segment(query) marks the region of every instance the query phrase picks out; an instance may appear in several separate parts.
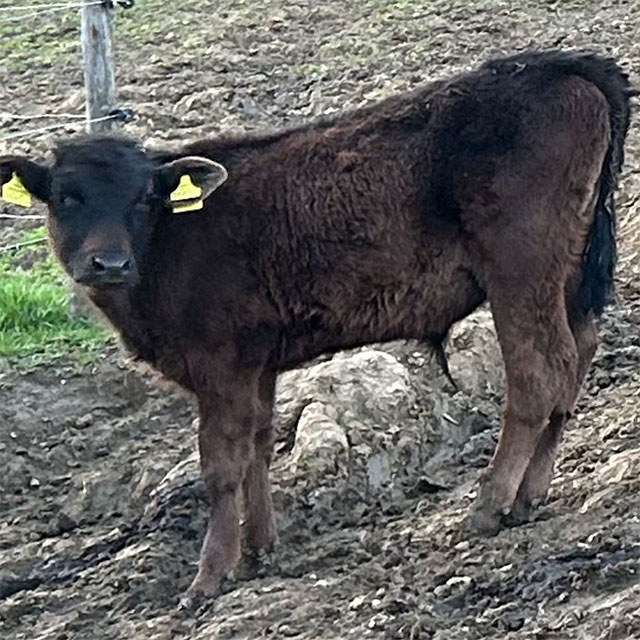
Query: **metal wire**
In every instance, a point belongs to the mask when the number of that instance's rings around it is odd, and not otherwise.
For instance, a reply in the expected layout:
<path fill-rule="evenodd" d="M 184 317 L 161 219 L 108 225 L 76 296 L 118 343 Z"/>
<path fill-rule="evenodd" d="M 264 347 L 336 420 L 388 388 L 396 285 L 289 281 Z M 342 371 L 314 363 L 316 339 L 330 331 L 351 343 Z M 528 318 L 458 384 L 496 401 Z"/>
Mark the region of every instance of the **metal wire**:
<path fill-rule="evenodd" d="M 0 119 L 4 118 L 12 120 L 28 120 L 60 118 L 62 117 L 70 119 L 83 119 L 87 116 L 78 114 L 57 113 L 51 114 L 29 115 L 12 114 L 7 112 L 0 112 Z"/>
<path fill-rule="evenodd" d="M 47 216 L 35 215 L 22 215 L 4 214 L 0 214 L 0 219 L 8 219 L 31 220 L 45 220 Z"/>
<path fill-rule="evenodd" d="M 23 247 L 41 243 L 46 242 L 48 238 L 39 238 L 37 239 L 0 247 L 0 254 L 5 253 L 11 251 L 17 250 Z"/>
<path fill-rule="evenodd" d="M 69 3 L 61 5 L 56 5 L 52 7 L 38 11 L 34 11 L 30 13 L 26 13 L 8 18 L 4 18 L 0 20 L 0 23 L 22 22 L 24 19 L 52 13 L 62 11 L 73 8 L 80 8 L 104 4 L 102 0 L 94 0 L 93 2 L 83 3 Z M 11 9 L 15 11 L 15 8 Z"/>
<path fill-rule="evenodd" d="M 0 142 L 34 135 L 61 128 L 80 125 L 80 120 L 75 120 L 77 121 L 61 123 L 44 127 L 36 128 L 9 134 L 0 138 Z M 110 115 L 83 121 L 86 123 L 92 123 L 101 122 L 113 119 L 121 119 L 121 114 L 112 114 Z"/>
<path fill-rule="evenodd" d="M 24 5 L 9 7 L 4 7 L 0 8 L 0 12 L 14 12 L 27 10 L 40 9 L 46 9 L 62 7 L 66 8 L 70 6 L 81 6 L 85 3 L 71 2 L 61 2 L 57 3 L 53 2 L 52 3 L 36 4 L 28 5 Z"/>

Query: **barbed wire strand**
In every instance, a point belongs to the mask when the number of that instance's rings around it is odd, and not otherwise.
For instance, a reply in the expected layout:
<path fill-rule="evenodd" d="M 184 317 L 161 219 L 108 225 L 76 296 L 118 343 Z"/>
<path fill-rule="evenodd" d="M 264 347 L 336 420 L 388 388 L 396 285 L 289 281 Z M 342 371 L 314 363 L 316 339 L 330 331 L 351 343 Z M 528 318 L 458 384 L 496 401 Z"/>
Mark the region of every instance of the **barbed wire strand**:
<path fill-rule="evenodd" d="M 103 4 L 102 0 L 94 0 L 93 2 L 68 4 L 63 6 L 59 6 L 23 14 L 7 18 L 0 19 L 0 23 L 4 23 L 19 22 L 25 19 L 67 10 L 73 8 L 79 8 L 99 5 Z"/>
<path fill-rule="evenodd" d="M 61 123 L 44 127 L 36 128 L 13 133 L 0 137 L 0 142 L 35 135 L 57 129 L 76 126 L 81 123 L 78 119 L 77 121 Z M 86 120 L 81 124 L 88 123 L 86 124 L 101 122 L 113 119 L 120 118 L 120 114 L 113 114 L 101 117 Z"/>

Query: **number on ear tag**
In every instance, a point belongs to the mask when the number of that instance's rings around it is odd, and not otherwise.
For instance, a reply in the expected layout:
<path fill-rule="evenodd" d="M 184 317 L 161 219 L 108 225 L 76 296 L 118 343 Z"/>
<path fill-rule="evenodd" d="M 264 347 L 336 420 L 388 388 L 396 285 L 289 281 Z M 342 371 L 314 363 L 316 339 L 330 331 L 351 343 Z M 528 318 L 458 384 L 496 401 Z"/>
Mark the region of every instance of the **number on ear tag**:
<path fill-rule="evenodd" d="M 20 178 L 16 172 L 13 172 L 12 178 L 2 186 L 1 195 L 2 199 L 10 203 L 25 207 L 31 206 L 31 195 L 27 189 L 24 186 Z"/>
<path fill-rule="evenodd" d="M 180 213 L 202 209 L 204 205 L 202 198 L 202 189 L 193 183 L 190 175 L 182 175 L 176 189 L 170 195 L 170 200 L 172 204 L 172 209 L 174 213 Z"/>

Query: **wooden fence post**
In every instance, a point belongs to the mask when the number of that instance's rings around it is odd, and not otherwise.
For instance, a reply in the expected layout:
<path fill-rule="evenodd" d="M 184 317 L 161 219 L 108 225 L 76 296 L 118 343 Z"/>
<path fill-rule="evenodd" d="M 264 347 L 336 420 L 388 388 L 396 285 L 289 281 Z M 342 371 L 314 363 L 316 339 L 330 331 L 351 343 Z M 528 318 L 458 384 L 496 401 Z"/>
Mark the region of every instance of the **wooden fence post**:
<path fill-rule="evenodd" d="M 116 92 L 115 73 L 113 59 L 113 9 L 106 3 L 96 5 L 94 0 L 84 0 L 85 5 L 82 9 L 82 24 L 81 37 L 84 67 L 84 75 L 86 94 L 86 104 L 87 126 L 89 132 L 104 132 L 111 129 L 114 121 L 91 122 L 91 120 L 105 116 L 116 107 Z"/>
<path fill-rule="evenodd" d="M 108 132 L 113 128 L 114 119 L 94 123 L 95 119 L 107 116 L 116 106 L 116 93 L 115 72 L 113 58 L 113 8 L 106 2 L 102 4 L 94 4 L 95 0 L 83 0 L 81 33 L 86 101 L 87 132 L 92 133 Z M 95 310 L 79 285 L 71 283 L 68 298 L 68 310 L 71 315 L 77 317 L 95 317 Z"/>

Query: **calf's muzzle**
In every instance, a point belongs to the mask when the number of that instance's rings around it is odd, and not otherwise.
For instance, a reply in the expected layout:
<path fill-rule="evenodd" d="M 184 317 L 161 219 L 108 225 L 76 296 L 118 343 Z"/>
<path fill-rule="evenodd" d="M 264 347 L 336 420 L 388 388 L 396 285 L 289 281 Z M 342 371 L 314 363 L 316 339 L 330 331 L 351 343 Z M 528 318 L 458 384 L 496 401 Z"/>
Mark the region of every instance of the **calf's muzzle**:
<path fill-rule="evenodd" d="M 77 267 L 74 271 L 74 279 L 81 284 L 89 286 L 116 285 L 133 285 L 137 279 L 137 271 L 134 259 L 130 252 L 120 251 L 100 251 L 89 254 Z"/>

